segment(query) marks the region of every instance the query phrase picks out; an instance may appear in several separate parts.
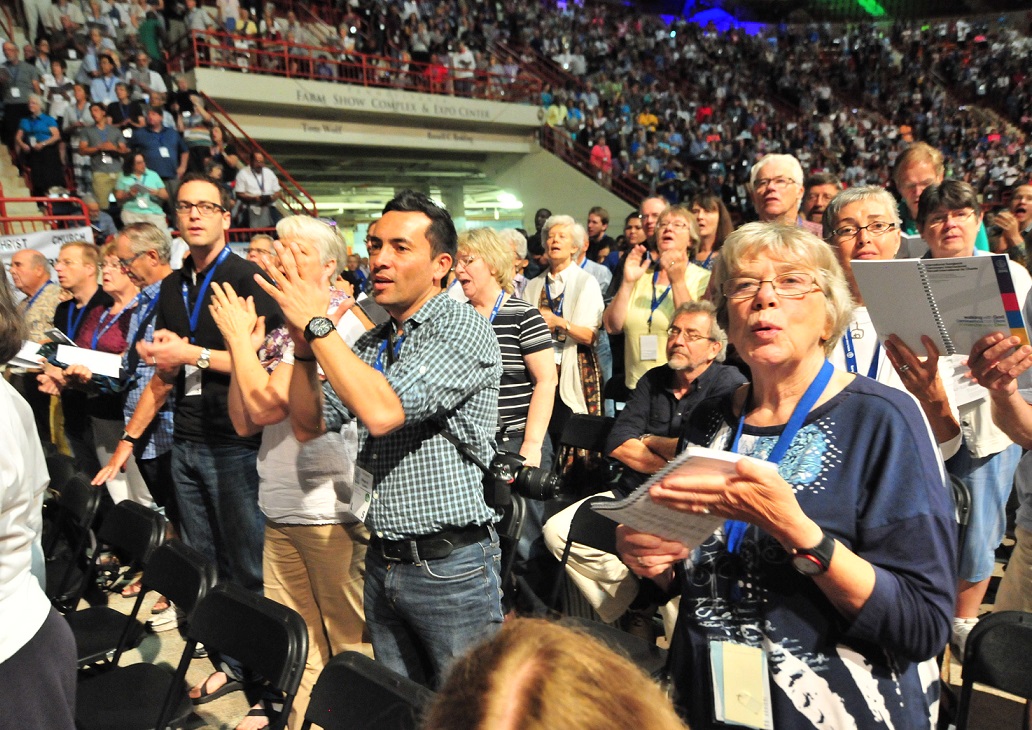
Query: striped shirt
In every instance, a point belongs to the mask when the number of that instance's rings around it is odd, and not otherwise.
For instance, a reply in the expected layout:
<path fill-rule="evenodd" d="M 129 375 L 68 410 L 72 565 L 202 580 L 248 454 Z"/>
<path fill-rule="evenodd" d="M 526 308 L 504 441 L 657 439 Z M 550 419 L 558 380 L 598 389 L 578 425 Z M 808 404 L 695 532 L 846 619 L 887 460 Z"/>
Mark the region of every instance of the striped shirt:
<path fill-rule="evenodd" d="M 552 349 L 552 337 L 542 316 L 533 306 L 519 299 L 509 298 L 499 310 L 492 324 L 499 344 L 503 369 L 500 384 L 498 407 L 500 420 L 508 436 L 524 432 L 533 388 L 524 357 L 535 352 Z"/>

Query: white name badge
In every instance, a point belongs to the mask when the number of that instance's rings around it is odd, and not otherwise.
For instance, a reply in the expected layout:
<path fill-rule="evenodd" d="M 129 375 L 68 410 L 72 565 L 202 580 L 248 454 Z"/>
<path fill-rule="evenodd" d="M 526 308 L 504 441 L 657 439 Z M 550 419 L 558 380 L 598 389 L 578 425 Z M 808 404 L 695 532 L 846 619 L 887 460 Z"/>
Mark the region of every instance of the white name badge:
<path fill-rule="evenodd" d="M 649 334 L 639 336 L 639 343 L 640 353 L 639 358 L 643 361 L 654 361 L 658 360 L 659 350 L 659 341 L 657 335 Z"/>
<path fill-rule="evenodd" d="M 69 58 L 69 60 L 76 60 L 77 58 L 77 52 L 73 49 L 67 49 L 67 53 Z"/>
<path fill-rule="evenodd" d="M 766 653 L 761 648 L 733 642 L 719 641 L 709 641 L 709 648 L 715 719 L 719 722 L 761 730 L 773 730 L 769 677 Z"/>
<path fill-rule="evenodd" d="M 10 94 L 12 98 L 20 98 L 21 94 L 19 88 L 15 87 L 11 87 L 10 90 Z"/>
<path fill-rule="evenodd" d="M 161 146 L 163 147 L 159 147 L 159 153 L 162 158 L 170 158 L 170 153 L 167 147 Z"/>
<path fill-rule="evenodd" d="M 28 141 L 28 143 L 30 147 L 34 147 L 36 145 L 37 141 L 35 136 L 29 136 Z"/>
<path fill-rule="evenodd" d="M 131 140 L 133 133 L 131 125 L 130 127 L 123 128 L 122 133 L 123 137 Z"/>
<path fill-rule="evenodd" d="M 349 508 L 350 512 L 359 520 L 364 522 L 371 504 L 373 485 L 373 475 L 361 466 L 355 465 L 354 481 Z"/>
<path fill-rule="evenodd" d="M 202 395 L 202 371 L 195 366 L 185 364 L 184 369 L 185 380 L 184 378 L 184 397 L 194 396 L 198 396 Z"/>

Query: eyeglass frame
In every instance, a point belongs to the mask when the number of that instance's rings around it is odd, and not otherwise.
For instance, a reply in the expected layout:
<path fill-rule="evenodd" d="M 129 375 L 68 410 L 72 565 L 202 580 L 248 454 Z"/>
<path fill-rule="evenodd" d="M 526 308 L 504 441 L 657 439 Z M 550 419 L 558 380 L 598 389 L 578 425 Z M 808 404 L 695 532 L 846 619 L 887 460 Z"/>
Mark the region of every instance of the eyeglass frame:
<path fill-rule="evenodd" d="M 668 341 L 676 341 L 685 335 L 685 343 L 692 344 L 704 340 L 712 342 L 718 341 L 714 338 L 680 329 L 672 326 L 669 326 L 666 331 Z"/>
<path fill-rule="evenodd" d="M 792 178 L 784 176 L 778 176 L 771 178 L 760 178 L 754 181 L 753 188 L 758 191 L 770 187 L 776 190 L 784 189 L 792 184 L 798 185 L 802 185 L 802 183 Z"/>
<path fill-rule="evenodd" d="M 691 225 L 686 221 L 678 219 L 679 220 L 665 220 L 662 222 L 657 222 L 656 229 L 657 231 L 669 228 L 676 231 L 682 232 L 691 230 Z"/>
<path fill-rule="evenodd" d="M 860 232 L 866 230 L 873 236 L 881 236 L 899 227 L 898 223 L 883 221 L 874 221 L 864 226 L 856 226 L 848 225 L 832 230 L 829 236 L 829 240 L 833 238 L 855 238 L 859 236 Z M 884 230 L 878 231 L 871 230 L 871 227 L 877 225 L 883 225 L 887 226 Z M 857 229 L 852 233 L 848 234 L 841 232 L 846 228 L 853 228 Z"/>
<path fill-rule="evenodd" d="M 207 218 L 216 215 L 216 211 L 222 214 L 226 213 L 227 209 L 221 205 L 207 201 L 190 202 L 188 201 L 177 201 L 173 207 L 178 215 L 190 214 L 191 209 L 196 208 L 200 216 Z M 210 206 L 212 210 L 206 213 L 206 208 Z"/>
<path fill-rule="evenodd" d="M 466 269 L 481 257 L 474 254 L 470 254 L 463 258 L 456 257 L 453 265 L 453 269 L 456 270 L 461 266 Z"/>
<path fill-rule="evenodd" d="M 765 279 L 757 280 L 750 277 L 731 277 L 722 282 L 720 287 L 721 293 L 726 299 L 738 301 L 754 298 L 761 292 L 763 283 L 770 283 L 775 294 L 780 297 L 791 298 L 802 298 L 811 293 L 818 291 L 825 293 L 823 288 L 819 286 L 817 276 L 808 272 L 800 271 L 792 271 L 779 274 L 771 279 Z M 775 282 L 783 277 L 802 274 L 814 280 L 811 288 L 805 292 L 791 293 L 780 292 Z M 756 283 L 756 290 L 750 293 L 733 296 L 725 292 L 726 285 L 738 280 L 744 280 Z"/>
<path fill-rule="evenodd" d="M 143 251 L 133 255 L 133 256 L 127 259 L 117 258 L 117 264 L 121 271 L 126 274 L 130 273 L 132 264 L 141 257 L 146 255 L 149 251 Z"/>
<path fill-rule="evenodd" d="M 957 209 L 945 210 L 940 220 L 938 215 L 928 215 L 925 220 L 925 225 L 929 227 L 938 228 L 945 226 L 951 219 L 959 223 L 967 219 L 972 216 L 977 216 L 977 211 L 972 208 L 965 208 L 965 212 L 955 215 Z"/>

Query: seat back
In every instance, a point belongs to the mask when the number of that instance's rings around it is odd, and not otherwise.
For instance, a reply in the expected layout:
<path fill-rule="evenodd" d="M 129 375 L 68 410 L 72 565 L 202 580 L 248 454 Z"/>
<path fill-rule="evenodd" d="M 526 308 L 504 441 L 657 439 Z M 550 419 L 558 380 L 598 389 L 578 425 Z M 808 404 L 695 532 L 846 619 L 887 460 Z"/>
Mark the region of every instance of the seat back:
<path fill-rule="evenodd" d="M 76 472 L 74 458 L 56 451 L 47 454 L 45 458 L 50 479 L 50 489 L 56 493 L 63 488 Z"/>
<path fill-rule="evenodd" d="M 616 554 L 616 523 L 604 516 L 594 511 L 591 507 L 594 502 L 607 500 L 605 497 L 593 497 L 583 501 L 575 512 L 571 521 L 567 539 L 560 560 L 560 569 L 557 573 L 549 604 L 554 609 L 559 610 L 559 599 L 566 576 L 566 568 L 573 543 L 578 543 L 606 552 Z"/>
<path fill-rule="evenodd" d="M 957 730 L 966 730 L 974 683 L 983 684 L 1026 699 L 1032 699 L 1032 673 L 1029 669 L 1029 658 L 1032 654 L 1032 613 L 1017 611 L 1007 611 L 985 615 L 980 619 L 967 638 L 963 666 L 963 684 L 957 714 Z"/>
<path fill-rule="evenodd" d="M 419 725 L 421 712 L 433 697 L 433 692 L 362 654 L 355 652 L 344 652 L 332 658 L 323 669 L 313 690 L 302 729 L 310 728 L 313 723 L 326 730 L 415 730 Z"/>
<path fill-rule="evenodd" d="M 662 681 L 667 674 L 668 652 L 651 642 L 608 625 L 588 619 L 573 617 L 564 617 L 559 623 L 584 631 L 600 641 L 614 651 L 627 658 L 655 680 Z"/>
<path fill-rule="evenodd" d="M 605 443 L 615 419 L 610 417 L 581 414 L 573 414 L 565 425 L 560 438 L 560 446 L 576 449 L 581 449 L 601 453 L 605 452 Z"/>
<path fill-rule="evenodd" d="M 101 504 L 102 490 L 91 485 L 88 478 L 81 473 L 75 473 L 57 490 L 48 512 L 44 527 L 45 535 L 43 546 L 47 569 L 46 592 L 52 603 L 59 611 L 66 612 L 76 606 L 86 587 L 91 565 L 88 552 L 92 534 L 91 530 Z"/>
<path fill-rule="evenodd" d="M 138 569 L 146 566 L 152 554 L 164 540 L 166 521 L 163 515 L 152 509 L 128 500 L 124 500 L 114 506 L 105 516 L 98 533 L 98 539 L 118 551 L 122 558 L 128 558 Z"/>
<path fill-rule="evenodd" d="M 171 539 L 156 549 L 147 564 L 147 568 L 142 577 L 142 591 L 154 590 L 166 597 L 189 616 L 198 604 L 216 583 L 217 575 L 216 567 L 200 553 L 178 539 Z"/>
<path fill-rule="evenodd" d="M 565 425 L 556 448 L 551 471 L 563 477 L 563 493 L 578 498 L 609 489 L 617 473 L 614 469 L 614 462 L 605 456 L 606 441 L 615 419 L 609 417 L 574 413 Z M 577 451 L 588 451 L 588 456 L 578 455 Z"/>
<path fill-rule="evenodd" d="M 523 529 L 527 514 L 526 498 L 512 491 L 509 505 L 504 508 L 500 519 L 496 526 L 499 538 L 502 555 L 500 577 L 503 588 L 509 585 L 509 579 L 515 559 L 517 546 L 522 535 Z"/>
<path fill-rule="evenodd" d="M 231 656 L 246 667 L 264 678 L 270 688 L 284 694 L 283 708 L 278 716 L 270 718 L 270 730 L 281 730 L 285 725 L 304 670 L 308 649 L 308 637 L 306 623 L 296 611 L 234 584 L 221 584 L 210 590 L 195 608 L 188 627 L 186 645 L 157 726 L 164 729 L 182 690 L 189 665 L 199 641 L 207 648 Z"/>

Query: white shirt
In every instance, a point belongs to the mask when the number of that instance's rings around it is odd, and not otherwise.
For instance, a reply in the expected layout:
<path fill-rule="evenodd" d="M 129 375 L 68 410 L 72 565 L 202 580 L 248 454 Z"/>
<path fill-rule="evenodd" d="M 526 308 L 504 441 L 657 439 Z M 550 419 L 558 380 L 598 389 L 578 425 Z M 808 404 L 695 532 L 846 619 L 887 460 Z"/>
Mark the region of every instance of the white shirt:
<path fill-rule="evenodd" d="M 281 189 L 275 174 L 265 166 L 258 174 L 249 166 L 243 168 L 236 174 L 235 192 L 250 195 L 273 195 Z"/>

